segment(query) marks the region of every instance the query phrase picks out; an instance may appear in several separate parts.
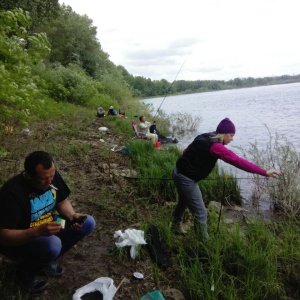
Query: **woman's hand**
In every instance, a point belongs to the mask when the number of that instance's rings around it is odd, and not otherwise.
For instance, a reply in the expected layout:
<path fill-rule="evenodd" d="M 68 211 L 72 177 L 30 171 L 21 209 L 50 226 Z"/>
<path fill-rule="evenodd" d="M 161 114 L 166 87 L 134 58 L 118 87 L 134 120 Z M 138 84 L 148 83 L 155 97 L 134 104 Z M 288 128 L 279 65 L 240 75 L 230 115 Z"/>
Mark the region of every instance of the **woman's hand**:
<path fill-rule="evenodd" d="M 273 168 L 268 170 L 267 171 L 267 177 L 273 177 L 278 178 L 276 177 L 280 176 L 284 174 L 282 172 L 277 170 Z"/>

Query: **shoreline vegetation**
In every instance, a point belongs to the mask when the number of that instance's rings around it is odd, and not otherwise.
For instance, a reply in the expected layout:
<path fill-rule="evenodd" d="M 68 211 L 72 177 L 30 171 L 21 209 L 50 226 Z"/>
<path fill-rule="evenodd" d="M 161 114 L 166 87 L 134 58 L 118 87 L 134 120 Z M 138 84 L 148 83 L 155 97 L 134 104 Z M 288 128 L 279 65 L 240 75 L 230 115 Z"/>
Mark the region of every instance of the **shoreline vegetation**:
<path fill-rule="evenodd" d="M 289 141 L 278 143 L 278 137 L 270 140 L 265 149 L 258 149 L 254 143 L 244 155 L 250 160 L 266 167 L 276 165 L 286 175 L 280 180 L 263 180 L 254 176 L 253 205 L 257 204 L 261 197 L 267 197 L 271 204 L 271 218 L 266 218 L 258 212 L 249 214 L 240 206 L 241 200 L 237 180 L 216 167 L 210 178 L 200 183 L 209 212 L 208 226 L 211 239 L 209 245 L 204 245 L 196 240 L 192 227 L 185 237 L 174 234 L 169 227 L 172 211 L 176 201 L 175 187 L 170 179 L 172 168 L 181 152 L 175 145 L 164 146 L 157 150 L 150 142 L 134 139 L 131 121 L 141 115 L 151 118 L 149 108 L 138 101 L 136 97 L 147 96 L 145 90 L 154 95 L 165 95 L 171 84 L 164 80 L 157 82 L 132 76 L 121 66 L 115 66 L 109 59 L 109 55 L 103 51 L 96 37 L 96 29 L 88 17 L 77 15 L 69 6 L 51 5 L 56 1 L 29 1 L 19 1 L 3 1 L 0 6 L 3 25 L 0 29 L 0 92 L 0 139 L 0 184 L 21 171 L 25 156 L 35 150 L 44 150 L 51 153 L 72 191 L 72 202 L 76 208 L 94 215 L 98 228 L 91 237 L 70 251 L 61 261 L 67 266 L 66 274 L 58 280 L 51 280 L 49 289 L 35 299 L 71 299 L 75 290 L 99 277 L 112 277 L 118 285 L 126 277 L 114 299 L 138 300 L 149 291 L 160 289 L 165 295 L 170 287 L 180 291 L 186 300 L 211 299 L 300 299 L 300 254 L 299 223 L 300 201 L 299 181 L 300 177 L 299 156 Z M 150 258 L 146 248 L 140 247 L 139 257 L 133 261 L 128 255 L 127 248 L 116 249 L 113 238 L 114 231 L 131 227 L 147 231 L 152 223 L 158 227 L 166 252 L 172 263 L 168 269 L 159 268 Z M 0 255 L 0 299 L 33 299 L 17 288 L 13 281 L 15 265 Z M 106 112 L 110 106 L 125 113 L 126 119 L 116 116 L 96 117 L 96 110 L 100 105 Z M 173 132 L 172 123 L 162 114 L 155 119 L 164 135 Z M 137 271 L 146 274 L 145 279 L 138 282 L 132 279 L 132 273 Z M 220 209 L 218 205 L 223 198 L 226 204 L 219 223 Z M 197 121 L 187 116 L 182 116 L 192 127 Z M 186 223 L 192 223 L 191 217 L 187 215 Z M 244 80 L 233 79 L 234 85 Z M 179 92 L 189 92 L 185 87 Z M 226 182 L 226 194 L 222 195 Z M 107 131 L 99 131 L 104 126 Z"/>

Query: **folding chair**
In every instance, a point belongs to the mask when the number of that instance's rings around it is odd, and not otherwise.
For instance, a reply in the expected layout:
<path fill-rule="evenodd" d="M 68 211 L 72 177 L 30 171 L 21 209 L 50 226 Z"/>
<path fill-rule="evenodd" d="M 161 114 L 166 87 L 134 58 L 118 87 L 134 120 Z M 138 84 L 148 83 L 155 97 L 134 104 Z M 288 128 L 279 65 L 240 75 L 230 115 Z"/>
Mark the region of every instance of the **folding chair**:
<path fill-rule="evenodd" d="M 134 131 L 135 135 L 135 138 L 142 139 L 146 139 L 146 135 L 143 133 L 138 131 L 137 124 L 135 120 L 132 120 L 132 127 Z"/>

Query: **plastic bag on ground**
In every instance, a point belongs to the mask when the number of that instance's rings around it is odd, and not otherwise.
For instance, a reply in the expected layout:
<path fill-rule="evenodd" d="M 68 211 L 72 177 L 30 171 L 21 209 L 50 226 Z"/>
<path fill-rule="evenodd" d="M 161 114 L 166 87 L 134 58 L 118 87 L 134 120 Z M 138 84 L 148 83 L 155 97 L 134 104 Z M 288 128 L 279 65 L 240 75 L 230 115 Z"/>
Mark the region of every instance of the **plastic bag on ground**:
<path fill-rule="evenodd" d="M 126 229 L 123 234 L 122 230 L 115 231 L 114 237 L 116 238 L 119 237 L 119 241 L 114 244 L 118 247 L 131 246 L 130 253 L 132 259 L 135 259 L 138 253 L 137 247 L 138 245 L 147 244 L 144 238 L 144 231 L 140 230 L 132 229 Z"/>
<path fill-rule="evenodd" d="M 107 277 L 101 277 L 90 283 L 76 290 L 75 294 L 73 296 L 72 300 L 80 300 L 83 295 L 97 291 L 101 292 L 103 296 L 103 300 L 113 300 L 113 298 L 117 290 L 117 289 L 114 285 L 112 279 Z"/>
<path fill-rule="evenodd" d="M 108 131 L 108 128 L 106 127 L 99 127 L 98 130 L 102 132 Z"/>

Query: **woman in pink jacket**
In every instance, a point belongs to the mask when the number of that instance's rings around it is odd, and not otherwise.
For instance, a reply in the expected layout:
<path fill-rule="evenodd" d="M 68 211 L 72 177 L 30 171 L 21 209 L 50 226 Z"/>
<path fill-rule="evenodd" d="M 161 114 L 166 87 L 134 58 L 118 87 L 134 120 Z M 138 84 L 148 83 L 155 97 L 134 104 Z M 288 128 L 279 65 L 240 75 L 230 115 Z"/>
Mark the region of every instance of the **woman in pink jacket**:
<path fill-rule="evenodd" d="M 177 229 L 182 233 L 186 233 L 182 221 L 187 207 L 195 218 L 195 229 L 201 240 L 207 240 L 209 237 L 207 230 L 207 212 L 198 183 L 198 181 L 206 178 L 213 169 L 218 159 L 220 159 L 238 168 L 250 173 L 253 173 L 268 177 L 276 177 L 283 173 L 274 169 L 266 170 L 240 157 L 230 150 L 224 147 L 232 141 L 235 134 L 235 127 L 229 118 L 225 118 L 217 126 L 216 131 L 199 135 L 195 139 L 184 151 L 182 156 L 178 159 L 176 165 L 173 169 L 172 173 L 172 177 L 176 186 L 178 194 L 178 202 L 173 213 L 173 218 L 172 227 Z"/>

